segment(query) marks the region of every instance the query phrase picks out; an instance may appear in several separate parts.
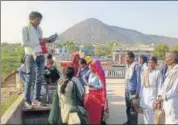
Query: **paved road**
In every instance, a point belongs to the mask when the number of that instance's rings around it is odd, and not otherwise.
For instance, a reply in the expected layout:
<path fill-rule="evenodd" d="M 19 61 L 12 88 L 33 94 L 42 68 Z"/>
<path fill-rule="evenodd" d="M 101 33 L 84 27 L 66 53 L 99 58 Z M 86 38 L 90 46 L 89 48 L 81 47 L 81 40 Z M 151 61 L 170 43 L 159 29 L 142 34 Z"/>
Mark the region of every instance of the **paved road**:
<path fill-rule="evenodd" d="M 118 80 L 114 79 L 115 80 L 110 79 L 108 80 L 107 81 L 107 93 L 109 104 L 109 113 L 110 117 L 106 120 L 107 124 L 122 124 L 127 121 L 125 110 L 125 104 L 124 91 L 124 87 L 123 80 L 119 79 Z M 143 123 L 143 119 L 140 115 L 139 117 L 139 123 L 141 124 Z"/>

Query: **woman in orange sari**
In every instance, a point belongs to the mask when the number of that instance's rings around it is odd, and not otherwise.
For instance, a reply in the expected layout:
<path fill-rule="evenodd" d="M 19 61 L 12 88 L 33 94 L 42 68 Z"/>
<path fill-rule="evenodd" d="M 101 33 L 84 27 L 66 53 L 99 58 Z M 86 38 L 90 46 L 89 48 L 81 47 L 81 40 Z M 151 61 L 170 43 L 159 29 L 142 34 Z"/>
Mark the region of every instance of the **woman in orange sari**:
<path fill-rule="evenodd" d="M 105 75 L 100 63 L 99 60 L 93 60 L 89 66 L 91 72 L 90 73 L 89 78 L 87 83 L 88 89 L 89 87 L 89 92 L 86 96 L 85 98 L 84 105 L 88 112 L 88 116 L 89 118 L 90 124 L 101 124 L 103 121 L 104 115 L 108 114 L 108 107 L 106 91 L 106 86 Z"/>

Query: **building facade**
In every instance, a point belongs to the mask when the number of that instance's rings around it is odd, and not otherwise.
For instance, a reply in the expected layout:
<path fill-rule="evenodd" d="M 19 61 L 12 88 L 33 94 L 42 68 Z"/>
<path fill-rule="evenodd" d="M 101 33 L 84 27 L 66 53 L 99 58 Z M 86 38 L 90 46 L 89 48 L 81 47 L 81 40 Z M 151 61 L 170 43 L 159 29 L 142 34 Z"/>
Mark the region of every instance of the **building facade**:
<path fill-rule="evenodd" d="M 113 58 L 113 62 L 115 62 L 117 64 L 125 64 L 125 55 L 126 55 L 128 51 L 132 51 L 135 55 L 135 61 L 138 61 L 138 59 L 140 55 L 144 55 L 148 57 L 153 56 L 154 51 L 154 47 L 143 45 L 145 46 L 141 45 L 143 46 L 132 47 L 118 48 L 117 48 L 113 50 L 113 55 L 112 53 Z"/>

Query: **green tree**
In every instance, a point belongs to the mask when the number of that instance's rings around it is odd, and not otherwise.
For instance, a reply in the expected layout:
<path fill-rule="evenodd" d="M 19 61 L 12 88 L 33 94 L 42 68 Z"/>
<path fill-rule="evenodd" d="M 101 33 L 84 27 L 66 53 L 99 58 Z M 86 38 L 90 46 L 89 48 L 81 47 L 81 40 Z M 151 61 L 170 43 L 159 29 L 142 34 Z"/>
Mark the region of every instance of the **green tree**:
<path fill-rule="evenodd" d="M 3 47 L 8 45 L 8 43 L 6 42 L 2 42 L 4 43 L 1 43 L 2 48 Z"/>
<path fill-rule="evenodd" d="M 75 51 L 76 47 L 74 43 L 75 42 L 69 41 L 67 41 L 63 43 L 63 46 L 66 46 L 69 52 L 69 54 L 71 54 Z"/>
<path fill-rule="evenodd" d="M 16 47 L 16 52 L 17 52 L 19 56 L 23 56 L 25 52 L 24 51 L 24 47 L 20 46 L 18 47 Z"/>
<path fill-rule="evenodd" d="M 84 47 L 91 49 L 94 49 L 93 45 L 91 44 L 93 43 L 84 43 Z"/>
<path fill-rule="evenodd" d="M 178 45 L 176 45 L 172 47 L 171 50 L 172 51 L 178 51 Z"/>
<path fill-rule="evenodd" d="M 62 48 L 64 46 L 62 45 L 63 44 L 57 43 L 56 47 L 58 48 Z"/>
<path fill-rule="evenodd" d="M 167 44 L 160 44 L 155 47 L 154 56 L 155 56 L 162 59 L 165 57 L 165 53 L 169 51 L 169 48 Z"/>
<path fill-rule="evenodd" d="M 111 54 L 110 49 L 109 51 L 109 47 L 106 43 L 106 45 L 103 44 L 102 46 L 102 44 L 95 47 L 95 55 L 98 56 L 107 56 Z"/>
<path fill-rule="evenodd" d="M 2 66 L 1 70 L 2 80 L 3 80 L 5 76 L 16 69 L 20 66 L 20 60 L 24 52 L 24 51 L 23 47 L 19 44 L 7 44 L 7 45 L 2 47 L 1 50 L 1 68 Z"/>
<path fill-rule="evenodd" d="M 109 43 L 109 50 L 111 54 L 113 50 L 113 49 L 117 47 L 118 45 L 119 44 L 113 41 Z"/>

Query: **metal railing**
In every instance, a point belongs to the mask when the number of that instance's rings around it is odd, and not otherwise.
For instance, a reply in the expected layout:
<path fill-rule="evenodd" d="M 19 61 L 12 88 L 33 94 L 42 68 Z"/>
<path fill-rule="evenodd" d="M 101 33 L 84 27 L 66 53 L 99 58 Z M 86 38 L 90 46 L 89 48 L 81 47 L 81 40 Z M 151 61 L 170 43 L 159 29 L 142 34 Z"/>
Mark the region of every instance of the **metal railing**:
<path fill-rule="evenodd" d="M 105 69 L 105 74 L 106 78 L 124 78 L 125 76 L 125 67 L 124 66 L 121 66 L 117 67 L 112 67 L 106 70 Z"/>

